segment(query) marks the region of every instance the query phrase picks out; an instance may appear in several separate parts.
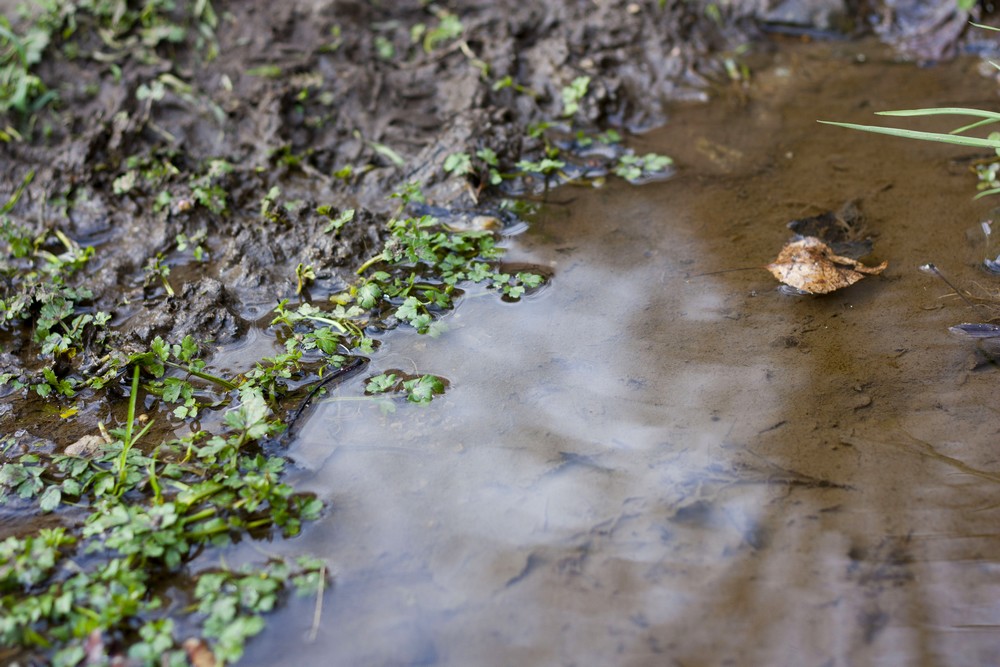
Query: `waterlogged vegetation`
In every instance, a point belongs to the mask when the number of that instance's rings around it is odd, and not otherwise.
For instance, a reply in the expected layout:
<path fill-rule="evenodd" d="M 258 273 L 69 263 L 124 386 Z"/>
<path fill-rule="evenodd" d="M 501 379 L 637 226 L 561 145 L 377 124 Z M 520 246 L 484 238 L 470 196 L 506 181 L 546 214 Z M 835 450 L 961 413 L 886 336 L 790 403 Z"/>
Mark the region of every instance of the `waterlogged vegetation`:
<path fill-rule="evenodd" d="M 271 561 L 237 572 L 212 567 L 189 575 L 184 565 L 207 546 L 221 546 L 241 537 L 277 531 L 287 536 L 298 534 L 301 522 L 317 517 L 323 506 L 317 499 L 297 494 L 280 480 L 285 460 L 264 454 L 259 444 L 279 428 L 259 390 L 251 386 L 240 391 L 238 405 L 225 413 L 223 431 L 213 437 L 202 431 L 149 448 L 139 444 L 154 422 L 142 426 L 135 413 L 140 389 L 140 365 L 134 366 L 128 420 L 82 455 L 26 454 L 0 471 L 0 500 L 22 504 L 33 500 L 44 513 L 75 505 L 90 510 L 81 519 L 0 543 L 0 604 L 4 610 L 0 630 L 4 645 L 43 649 L 55 665 L 76 665 L 88 656 L 124 654 L 144 664 L 186 664 L 191 649 L 179 647 L 174 610 L 164 609 L 163 582 L 190 575 L 195 586 L 182 621 L 194 626 L 195 646 L 206 643 L 216 660 L 229 663 L 241 657 L 245 641 L 262 629 L 261 613 L 269 611 L 287 588 L 318 594 L 325 565 L 311 558 L 291 563 Z"/>
<path fill-rule="evenodd" d="M 622 135 L 613 129 L 599 132 L 578 128 L 575 122 L 589 91 L 591 77 L 581 75 L 561 90 L 562 110 L 558 119 L 540 121 L 528 124 L 525 137 L 539 145 L 530 157 L 523 157 L 515 162 L 511 170 L 503 170 L 496 152 L 487 146 L 472 152 L 452 153 L 445 158 L 441 168 L 449 175 L 467 178 L 475 189 L 474 200 L 489 186 L 513 193 L 543 189 L 552 185 L 576 182 L 589 182 L 600 185 L 609 173 L 633 183 L 640 183 L 669 176 L 673 161 L 669 156 L 652 153 L 637 156 L 631 148 L 624 146 Z M 492 83 L 493 90 L 512 88 L 522 95 L 535 96 L 530 90 L 513 84 L 509 76 Z"/>
<path fill-rule="evenodd" d="M 13 147 L 45 146 L 65 130 L 60 83 L 41 75 L 47 57 L 93 69 L 117 85 L 133 74 L 128 109 L 110 118 L 107 133 L 131 136 L 135 148 L 98 164 L 91 174 L 120 207 L 147 211 L 167 228 L 166 242 L 123 265 L 121 294 L 97 294 L 93 277 L 115 257 L 115 244 L 72 233 L 73 208 L 85 199 L 76 184 L 38 187 L 29 168 L 0 210 L 0 335 L 4 340 L 0 385 L 1 399 L 74 428 L 70 439 L 53 432 L 51 442 L 18 430 L 0 439 L 0 506 L 15 516 L 45 519 L 19 524 L 0 545 L 0 658 L 56 664 L 219 665 L 238 661 L 268 612 L 296 593 L 314 597 L 318 610 L 330 577 L 327 563 L 308 555 L 290 560 L 266 557 L 232 570 L 223 559 L 225 547 L 244 541 L 293 537 L 324 511 L 323 502 L 288 485 L 283 448 L 309 402 L 349 375 L 362 373 L 385 332 L 402 325 L 433 337 L 447 330 L 447 314 L 473 283 L 507 301 L 518 301 L 544 286 L 546 271 L 504 265 L 503 231 L 517 220 L 517 196 L 571 181 L 599 184 L 610 174 L 635 183 L 669 175 L 672 161 L 661 154 L 636 155 L 616 130 L 601 130 L 592 120 L 594 76 L 577 76 L 560 88 L 546 115 L 526 126 L 520 152 L 479 135 L 435 165 L 443 177 L 461 185 L 477 207 L 471 211 L 439 206 L 424 194 L 429 182 L 401 178 L 411 167 L 396 147 L 350 132 L 364 157 L 320 171 L 311 153 L 285 144 L 270 150 L 264 163 L 244 164 L 230 155 L 194 156 L 173 132 L 155 121 L 157 111 L 176 105 L 223 124 L 228 112 L 177 62 L 188 57 L 207 64 L 219 56 L 216 32 L 228 18 L 208 1 L 47 0 L 34 5 L 19 22 L 0 18 L 0 140 Z M 316 220 L 315 248 L 365 238 L 350 270 L 333 279 L 316 253 L 287 267 L 288 291 L 262 287 L 273 307 L 259 326 L 281 351 L 224 374 L 214 363 L 216 343 L 208 335 L 139 335 L 129 329 L 138 300 L 172 313 L 190 292 L 185 274 L 219 275 L 222 240 L 234 221 L 250 230 L 282 229 Z M 468 28 L 456 13 L 431 5 L 400 41 L 400 23 L 371 24 L 374 57 L 389 64 L 422 54 L 436 59 L 458 53 L 493 93 L 537 102 L 546 95 L 507 75 L 499 76 L 473 50 Z M 367 174 L 395 168 L 396 191 L 381 210 L 366 210 L 352 197 L 322 202 L 286 195 L 274 174 L 291 175 L 353 191 Z M 386 412 L 405 404 L 425 405 L 448 390 L 448 380 L 432 373 L 391 370 L 366 377 L 362 400 L 378 401 Z M 292 115 L 319 109 L 304 125 L 321 128 L 334 101 L 316 87 L 313 73 L 299 73 L 303 83 L 291 103 Z M 248 77 L 279 81 L 287 72 L 282 64 L 263 63 L 247 69 Z M 337 52 L 346 36 L 335 24 L 321 53 Z M 223 74 L 220 87 L 232 93 L 233 82 Z"/>
<path fill-rule="evenodd" d="M 464 283 L 485 283 L 506 298 L 517 299 L 544 282 L 538 273 L 504 271 L 494 231 L 449 231 L 433 216 L 406 217 L 388 220 L 389 236 L 383 250 L 358 267 L 356 283 L 322 303 L 281 301 L 274 310 L 271 328 L 284 343 L 284 354 L 259 360 L 234 379 L 213 376 L 202 356 L 205 347 L 189 336 L 174 344 L 155 338 L 146 352 L 122 353 L 106 312 L 91 312 L 82 269 L 96 249 L 79 247 L 59 233 L 60 255 L 45 248 L 53 239 L 32 237 L 5 218 L 4 315 L 10 334 L 29 337 L 42 365 L 0 377 L 11 391 L 32 391 L 42 398 L 71 398 L 83 390 L 127 391 L 129 411 L 123 424 L 83 439 L 61 454 L 29 452 L 10 458 L 18 443 L 8 438 L 4 453 L 10 461 L 0 473 L 0 501 L 22 505 L 33 501 L 42 513 L 77 508 L 67 514 L 64 527 L 7 539 L 0 560 L 3 583 L 4 643 L 45 650 L 56 664 L 76 665 L 92 642 L 141 660 L 185 659 L 173 630 L 176 610 L 157 616 L 162 601 L 158 583 L 182 575 L 192 578 L 195 593 L 185 617 L 220 662 L 238 659 L 245 640 L 261 629 L 260 612 L 268 610 L 290 582 L 320 582 L 322 567 L 267 563 L 245 573 L 187 572 L 188 562 L 205 548 L 277 532 L 290 537 L 322 511 L 322 504 L 280 482 L 286 461 L 269 447 L 289 423 L 280 417 L 294 386 L 321 383 L 361 355 L 372 353 L 378 342 L 369 332 L 406 324 L 433 336 L 442 330 L 441 316 L 453 307 Z M 396 394 L 412 403 L 426 403 L 445 391 L 446 381 L 429 373 L 409 378 L 383 373 L 368 381 L 368 394 Z M 156 442 L 149 435 L 157 419 L 190 424 L 188 436 Z M 333 233 L 350 222 L 354 212 L 322 207 Z M 221 427 L 211 434 L 197 427 L 205 409 L 221 413 Z M 137 414 L 142 396 L 158 398 L 159 414 L 154 420 Z M 422 197 L 412 184 L 400 196 L 405 205 Z M 228 577 L 229 588 L 203 585 L 205 577 Z M 253 588 L 250 602 L 244 588 L 261 580 L 270 597 Z M 169 289 L 166 272 L 147 267 Z M 300 287 L 307 273 L 299 268 Z"/>

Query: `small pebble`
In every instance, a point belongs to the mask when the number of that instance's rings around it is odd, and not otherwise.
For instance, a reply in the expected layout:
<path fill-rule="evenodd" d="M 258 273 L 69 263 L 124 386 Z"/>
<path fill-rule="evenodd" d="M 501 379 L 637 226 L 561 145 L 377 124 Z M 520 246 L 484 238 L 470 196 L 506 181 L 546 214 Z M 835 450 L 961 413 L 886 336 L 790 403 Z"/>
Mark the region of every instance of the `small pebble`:
<path fill-rule="evenodd" d="M 100 453 L 105 443 L 102 437 L 95 435 L 85 435 L 75 442 L 66 447 L 63 454 L 84 458 L 92 458 Z"/>

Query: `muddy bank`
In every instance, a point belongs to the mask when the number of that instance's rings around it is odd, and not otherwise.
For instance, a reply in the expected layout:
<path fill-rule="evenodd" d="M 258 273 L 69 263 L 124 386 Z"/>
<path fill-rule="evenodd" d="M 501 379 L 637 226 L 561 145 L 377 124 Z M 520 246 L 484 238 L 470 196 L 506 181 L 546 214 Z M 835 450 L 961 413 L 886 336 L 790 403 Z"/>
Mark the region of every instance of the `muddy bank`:
<path fill-rule="evenodd" d="M 70 59 L 55 39 L 36 70 L 59 96 L 58 112 L 36 119 L 30 141 L 7 142 L 0 149 L 7 164 L 0 197 L 11 196 L 31 168 L 35 178 L 12 214 L 35 233 L 58 228 L 80 244 L 99 248 L 86 274 L 94 309 L 113 311 L 119 344 L 144 345 L 157 333 L 175 341 L 187 334 L 225 342 L 245 332 L 265 304 L 294 295 L 294 267 L 301 262 L 312 265 L 329 291 L 348 282 L 350 265 L 381 245 L 388 195 L 408 180 L 420 183 L 431 202 L 466 208 L 477 205 L 484 175 L 449 179 L 442 166 L 450 154 L 492 149 L 501 174 L 515 174 L 518 159 L 538 156 L 548 145 L 531 124 L 567 120 L 580 129 L 614 126 L 643 130 L 663 123 L 665 101 L 705 97 L 708 86 L 728 81 L 726 53 L 770 28 L 842 36 L 873 28 L 898 41 L 915 32 L 938 41 L 918 52 L 932 56 L 952 50 L 967 15 L 942 2 L 933 13 L 895 2 L 865 14 L 845 2 L 760 2 L 718 9 L 715 3 L 563 3 L 544 7 L 469 3 L 427 8 L 418 3 L 319 2 L 218 4 L 214 27 L 174 12 L 185 39 L 129 52 L 143 33 L 137 28 L 103 42 L 96 33 L 96 21 L 80 11 Z M 311 212 L 322 204 L 367 210 L 335 240 L 322 232 L 328 222 Z M 143 269 L 155 257 L 174 271 L 178 298 L 168 298 Z M 572 118 L 566 118 L 562 90 L 579 77 L 590 77 L 590 87 Z M 209 262 L 197 262 L 175 242 L 178 235 L 203 236 Z M 260 216 L 262 202 L 276 186 L 275 207 L 290 204 L 275 220 Z M 503 182 L 493 196 L 517 185 Z"/>

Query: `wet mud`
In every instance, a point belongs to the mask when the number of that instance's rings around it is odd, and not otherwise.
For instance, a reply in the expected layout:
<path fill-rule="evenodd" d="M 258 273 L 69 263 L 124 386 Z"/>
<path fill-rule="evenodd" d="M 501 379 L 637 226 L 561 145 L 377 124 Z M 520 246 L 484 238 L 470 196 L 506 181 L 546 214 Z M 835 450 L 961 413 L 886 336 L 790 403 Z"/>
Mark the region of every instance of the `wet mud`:
<path fill-rule="evenodd" d="M 982 665 L 1000 662 L 996 577 L 998 559 L 996 363 L 973 342 L 949 335 L 949 326 L 1000 312 L 996 301 L 974 310 L 920 265 L 933 261 L 955 284 L 987 298 L 997 283 L 981 266 L 996 248 L 987 248 L 980 222 L 990 217 L 993 203 L 973 200 L 968 149 L 914 143 L 817 125 L 816 118 L 869 123 L 878 109 L 991 104 L 997 93 L 974 59 L 936 68 L 915 68 L 878 44 L 787 44 L 753 61 L 755 81 L 747 96 L 726 96 L 709 105 L 672 106 L 667 126 L 642 137 L 641 148 L 674 154 L 679 173 L 665 183 L 556 191 L 512 247 L 510 258 L 553 267 L 551 286 L 514 307 L 471 294 L 447 321 L 450 330 L 434 342 L 398 331 L 372 362 L 372 371 L 435 367 L 453 383 L 443 401 L 383 416 L 377 402 L 356 400 L 361 387 L 344 384 L 306 425 L 290 453 L 301 467 L 298 481 L 322 496 L 334 510 L 299 542 L 335 562 L 335 582 L 315 642 L 299 644 L 308 627 L 304 609 L 285 611 L 253 650 L 247 664 L 270 664 L 289 651 L 315 664 L 800 664 L 833 665 L 916 664 Z M 822 297 L 789 296 L 764 269 L 789 237 L 788 222 L 840 209 L 853 200 L 874 245 L 873 259 L 890 263 L 884 274 Z"/>

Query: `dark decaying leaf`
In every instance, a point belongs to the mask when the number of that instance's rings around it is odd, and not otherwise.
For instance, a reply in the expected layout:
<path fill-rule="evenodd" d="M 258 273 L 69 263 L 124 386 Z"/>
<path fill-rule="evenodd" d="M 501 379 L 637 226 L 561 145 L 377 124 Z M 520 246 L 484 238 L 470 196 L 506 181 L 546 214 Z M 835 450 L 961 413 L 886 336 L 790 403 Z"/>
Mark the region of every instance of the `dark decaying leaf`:
<path fill-rule="evenodd" d="M 778 280 L 787 285 L 811 294 L 825 294 L 852 285 L 867 275 L 878 275 L 888 266 L 886 261 L 875 267 L 869 267 L 852 258 L 837 255 L 829 246 L 818 238 L 807 236 L 790 241 L 784 246 L 775 261 L 766 267 Z"/>
<path fill-rule="evenodd" d="M 983 339 L 1000 338 L 1000 326 L 988 323 L 962 323 L 949 328 L 950 332 L 961 337 L 971 339 Z"/>
<path fill-rule="evenodd" d="M 857 200 L 848 200 L 837 211 L 828 211 L 811 217 L 794 220 L 788 223 L 787 227 L 800 236 L 814 236 L 832 244 L 838 242 L 857 239 L 863 221 Z"/>

